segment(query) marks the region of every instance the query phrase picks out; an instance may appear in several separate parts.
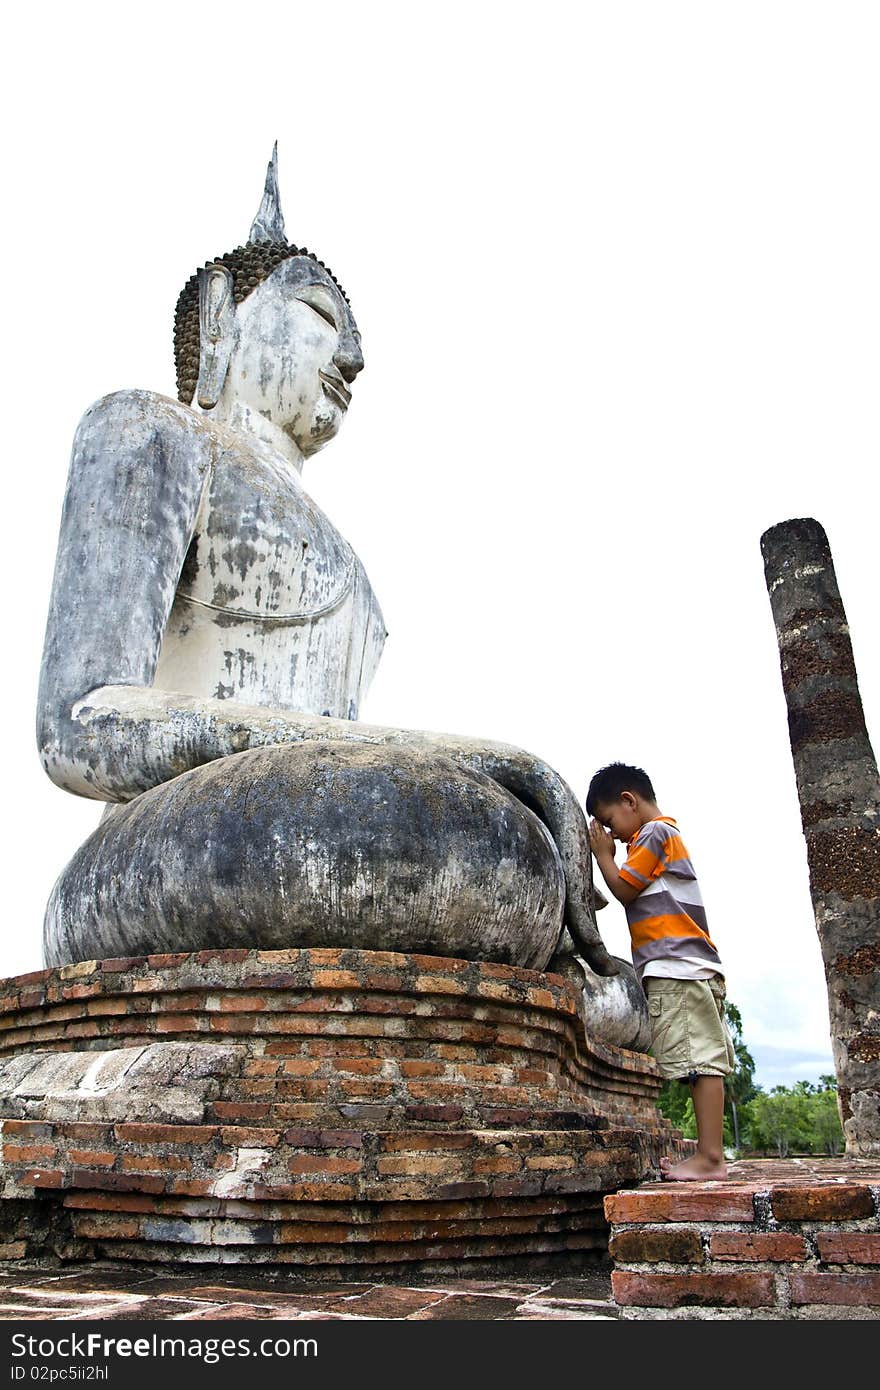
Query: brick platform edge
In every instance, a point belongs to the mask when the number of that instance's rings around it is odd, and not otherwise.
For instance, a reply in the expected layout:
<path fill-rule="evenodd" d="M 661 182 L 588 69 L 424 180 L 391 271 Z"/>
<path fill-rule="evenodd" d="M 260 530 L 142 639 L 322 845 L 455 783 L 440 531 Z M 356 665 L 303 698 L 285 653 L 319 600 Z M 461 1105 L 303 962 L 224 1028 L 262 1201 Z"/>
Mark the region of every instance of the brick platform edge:
<path fill-rule="evenodd" d="M 880 1319 L 880 1161 L 842 1158 L 837 1160 L 743 1161 L 730 1165 L 726 1183 L 653 1183 L 605 1197 L 605 1213 L 611 1226 L 612 1288 L 621 1318 Z"/>
<path fill-rule="evenodd" d="M 655 1107 L 661 1081 L 650 1058 L 601 1045 L 585 1036 L 578 992 L 563 977 L 485 963 L 393 953 L 294 949 L 281 951 L 224 950 L 87 962 L 19 977 L 0 986 L 0 1121 L 2 1148 L 0 1259 L 43 1257 L 300 1266 L 335 1277 L 347 1269 L 458 1270 L 460 1266 L 529 1267 L 563 1258 L 608 1258 L 602 1196 L 655 1170 L 660 1155 L 683 1149 Z"/>

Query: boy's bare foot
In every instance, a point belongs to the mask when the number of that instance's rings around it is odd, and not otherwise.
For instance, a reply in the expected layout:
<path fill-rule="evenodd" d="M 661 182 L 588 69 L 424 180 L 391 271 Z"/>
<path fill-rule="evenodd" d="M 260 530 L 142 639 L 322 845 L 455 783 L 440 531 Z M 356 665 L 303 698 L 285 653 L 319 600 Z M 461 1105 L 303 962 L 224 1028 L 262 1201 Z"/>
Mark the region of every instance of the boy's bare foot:
<path fill-rule="evenodd" d="M 690 1158 L 673 1165 L 667 1157 L 660 1160 L 661 1178 L 668 1181 L 701 1181 L 724 1180 L 729 1175 L 724 1161 L 713 1162 L 697 1152 Z"/>

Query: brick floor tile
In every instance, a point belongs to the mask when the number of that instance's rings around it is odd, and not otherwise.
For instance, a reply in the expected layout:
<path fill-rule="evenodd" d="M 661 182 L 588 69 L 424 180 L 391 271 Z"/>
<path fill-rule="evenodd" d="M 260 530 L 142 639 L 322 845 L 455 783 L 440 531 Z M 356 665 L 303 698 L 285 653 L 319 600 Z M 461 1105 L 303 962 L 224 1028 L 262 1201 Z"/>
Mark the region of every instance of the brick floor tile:
<path fill-rule="evenodd" d="M 447 1280 L 439 1279 L 435 1281 L 420 1279 L 416 1282 L 416 1287 L 439 1292 L 443 1295 L 476 1294 L 487 1296 L 508 1297 L 524 1299 L 533 1293 L 537 1294 L 547 1287 L 543 1282 L 524 1280 L 497 1281 L 483 1280 Z"/>
<path fill-rule="evenodd" d="M 542 1316 L 553 1317 L 565 1313 L 575 1316 L 589 1316 L 600 1315 L 617 1318 L 617 1310 L 606 1300 L 587 1300 L 546 1298 L 537 1296 L 528 1299 L 519 1305 L 517 1316 L 534 1313 Z"/>
<path fill-rule="evenodd" d="M 559 1320 L 617 1316 L 610 1299 L 610 1276 L 601 1272 L 555 1280 L 547 1277 L 470 1279 L 411 1277 L 407 1283 L 355 1282 L 252 1268 L 182 1268 L 158 1274 L 132 1266 L 74 1265 L 58 1271 L 17 1262 L 10 1268 L 0 1268 L 0 1320 L 46 1320 L 109 1319 L 186 1321 L 235 1319 L 346 1320 L 412 1319 L 417 1320 Z"/>
<path fill-rule="evenodd" d="M 525 1312 L 521 1310 L 516 1314 L 513 1320 L 518 1321 L 559 1320 L 616 1320 L 618 1314 L 606 1311 L 602 1312 L 590 1310 L 585 1304 L 579 1311 L 567 1311 L 561 1308 L 554 1309 L 550 1308 L 532 1312 Z"/>
<path fill-rule="evenodd" d="M 409 1320 L 486 1320 L 511 1319 L 517 1315 L 519 1301 L 513 1298 L 500 1298 L 488 1296 L 457 1294 L 445 1298 L 420 1312 L 411 1314 Z"/>
<path fill-rule="evenodd" d="M 588 1299 L 607 1300 L 611 1298 L 611 1284 L 610 1273 L 597 1273 L 584 1277 L 560 1279 L 551 1282 L 544 1290 L 541 1296 L 566 1299 L 583 1297 Z"/>
<path fill-rule="evenodd" d="M 46 1315 L 54 1321 L 128 1320 L 136 1319 L 137 1314 L 129 1303 L 114 1302 L 109 1301 L 100 1305 L 83 1306 L 76 1309 L 65 1309 L 55 1313 Z"/>
<path fill-rule="evenodd" d="M 419 1311 L 425 1311 L 444 1297 L 443 1293 L 384 1285 L 377 1285 L 367 1293 L 353 1297 L 344 1297 L 335 1302 L 331 1311 L 352 1314 L 359 1316 L 366 1314 L 382 1318 L 404 1319 Z"/>
<path fill-rule="evenodd" d="M 329 1307 L 346 1294 L 340 1292 L 302 1293 L 294 1289 L 249 1288 L 245 1285 L 216 1285 L 206 1284 L 189 1289 L 184 1296 L 191 1300 L 218 1304 L 232 1302 L 252 1303 L 260 1306 L 273 1307 L 294 1305 L 303 1309 Z M 364 1286 L 363 1292 L 370 1286 Z"/>
<path fill-rule="evenodd" d="M 42 1309 L 36 1309 L 32 1306 L 0 1303 L 0 1321 L 57 1320 L 70 1310 L 57 1310 L 50 1308 Z"/>
<path fill-rule="evenodd" d="M 176 1320 L 187 1321 L 216 1320 L 261 1320 L 273 1318 L 273 1309 L 246 1303 L 229 1303 L 220 1305 L 203 1306 L 191 1312 L 184 1313 Z"/>
<path fill-rule="evenodd" d="M 126 1321 L 147 1321 L 176 1320 L 191 1312 L 209 1309 L 212 1305 L 202 1302 L 198 1303 L 187 1299 L 155 1298 L 145 1300 L 133 1306 L 127 1304 L 118 1306 L 124 1310 L 109 1312 L 106 1307 L 95 1314 L 83 1312 L 83 1317 L 94 1316 L 104 1319 L 108 1317 L 122 1318 Z"/>
<path fill-rule="evenodd" d="M 86 1292 L 70 1292 L 43 1287 L 33 1288 L 19 1286 L 12 1290 L 8 1290 L 6 1296 L 12 1296 L 26 1306 L 45 1307 L 50 1305 L 57 1308 L 68 1309 L 99 1307 L 111 1302 L 118 1304 L 136 1306 L 143 1299 L 127 1290 L 113 1290 Z"/>
<path fill-rule="evenodd" d="M 151 1278 L 145 1271 L 136 1269 L 117 1269 L 105 1270 L 97 1269 L 70 1274 L 58 1273 L 27 1280 L 26 1287 L 33 1291 L 41 1290 L 63 1293 L 118 1291 L 140 1291 L 138 1286 Z M 24 1287 L 24 1280 L 14 1281 L 14 1276 L 10 1274 L 9 1279 Z M 183 1280 L 177 1280 L 175 1285 L 180 1286 Z"/>

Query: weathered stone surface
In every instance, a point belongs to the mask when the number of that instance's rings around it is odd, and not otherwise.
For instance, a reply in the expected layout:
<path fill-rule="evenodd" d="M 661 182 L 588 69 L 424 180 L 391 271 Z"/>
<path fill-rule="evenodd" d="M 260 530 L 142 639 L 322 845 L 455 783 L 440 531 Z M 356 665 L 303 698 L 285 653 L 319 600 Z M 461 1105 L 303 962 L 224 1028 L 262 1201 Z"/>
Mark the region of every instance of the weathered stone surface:
<path fill-rule="evenodd" d="M 880 778 L 866 728 L 848 629 L 825 532 L 813 519 L 799 519 L 771 528 L 761 539 L 767 582 L 778 638 L 791 741 L 809 863 L 811 892 L 828 984 L 832 1036 L 842 1120 L 849 1153 L 880 1153 L 880 1027 L 880 976 L 875 948 L 880 930 Z M 861 977 L 858 989 L 850 989 L 848 975 L 854 971 Z"/>
<path fill-rule="evenodd" d="M 0 1008 L 0 1046 L 27 1057 L 8 1063 L 18 1081 L 33 1069 L 32 1044 L 47 1050 L 150 1047 L 163 1039 L 185 1045 L 168 1053 L 144 1053 L 133 1062 L 132 1076 L 161 1067 L 165 1091 L 223 1073 L 229 1054 L 193 1046 L 213 1040 L 247 1049 L 234 1098 L 210 1100 L 212 1110 L 232 1121 L 260 1122 L 269 1112 L 268 1095 L 287 1122 L 340 1129 L 386 1120 L 401 1103 L 408 1118 L 431 1127 L 470 1122 L 475 1082 L 480 1084 L 483 1109 L 492 1124 L 529 1126 L 536 1101 L 554 1115 L 554 1127 L 595 1127 L 596 1116 L 568 1112 L 566 1092 L 582 1090 L 601 1098 L 600 1114 L 657 1119 L 651 1103 L 660 1085 L 654 1067 L 644 1055 L 605 1046 L 583 1032 L 580 992 L 560 977 L 501 965 L 395 953 L 329 949 L 273 951 L 202 951 L 194 954 L 96 962 L 71 985 L 63 970 L 46 973 L 39 1002 L 31 998 L 32 987 L 9 981 Z M 87 992 L 70 1004 L 70 989 Z"/>
<path fill-rule="evenodd" d="M 548 961 L 562 928 L 564 881 L 556 848 L 538 818 L 491 779 L 448 760 L 405 749 L 311 744 L 244 751 L 179 776 L 169 786 L 148 791 L 104 820 L 71 862 L 54 892 L 46 920 L 46 958 L 50 964 L 78 958 L 219 947 L 354 947 L 495 960 L 541 969 Z"/>
<path fill-rule="evenodd" d="M 165 1043 L 161 1045 L 121 1048 L 104 1051 L 31 1053 L 25 1058 L 4 1058 L 0 1065 L 0 1114 L 19 1114 L 35 1119 L 45 1115 L 79 1121 L 129 1119 L 133 1113 L 151 1122 L 193 1123 L 204 1117 L 206 1100 L 217 1094 L 216 1078 L 237 1073 L 243 1063 L 243 1049 L 219 1045 Z M 22 1065 L 25 1060 L 30 1063 L 24 1075 Z"/>
<path fill-rule="evenodd" d="M 582 972 L 584 1016 L 590 1032 L 610 1044 L 640 1052 L 648 1052 L 651 1042 L 651 1032 L 645 993 L 638 981 L 631 963 L 615 956 L 618 973 L 610 978 L 598 975 L 584 964 Z M 558 968 L 553 961 L 550 968 Z"/>

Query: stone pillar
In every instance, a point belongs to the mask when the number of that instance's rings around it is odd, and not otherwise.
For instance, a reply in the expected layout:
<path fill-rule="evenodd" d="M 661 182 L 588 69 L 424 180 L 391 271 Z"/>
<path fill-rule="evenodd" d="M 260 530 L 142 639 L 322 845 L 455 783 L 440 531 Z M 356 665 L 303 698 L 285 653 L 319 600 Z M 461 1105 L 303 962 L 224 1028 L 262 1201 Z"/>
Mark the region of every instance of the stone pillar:
<path fill-rule="evenodd" d="M 792 751 L 808 858 L 811 893 L 826 975 L 833 1049 L 839 1087 L 839 1098 L 848 1154 L 880 1154 L 880 808 L 880 781 L 864 718 L 850 638 L 825 531 L 814 519 L 795 519 L 771 527 L 761 539 L 766 578 L 778 639 Z"/>

